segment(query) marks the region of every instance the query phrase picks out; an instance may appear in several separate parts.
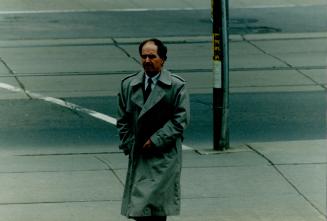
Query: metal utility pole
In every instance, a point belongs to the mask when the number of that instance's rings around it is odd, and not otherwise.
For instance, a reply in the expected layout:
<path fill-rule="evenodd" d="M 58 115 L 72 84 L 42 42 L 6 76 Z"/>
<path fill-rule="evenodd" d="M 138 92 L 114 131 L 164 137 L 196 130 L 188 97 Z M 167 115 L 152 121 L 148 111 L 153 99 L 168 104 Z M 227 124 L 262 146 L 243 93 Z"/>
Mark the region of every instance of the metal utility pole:
<path fill-rule="evenodd" d="M 222 151 L 229 148 L 229 129 L 228 125 L 229 105 L 229 57 L 228 34 L 228 0 L 211 0 L 212 6 L 213 32 L 213 78 L 214 82 L 213 91 L 213 136 L 214 150 Z"/>

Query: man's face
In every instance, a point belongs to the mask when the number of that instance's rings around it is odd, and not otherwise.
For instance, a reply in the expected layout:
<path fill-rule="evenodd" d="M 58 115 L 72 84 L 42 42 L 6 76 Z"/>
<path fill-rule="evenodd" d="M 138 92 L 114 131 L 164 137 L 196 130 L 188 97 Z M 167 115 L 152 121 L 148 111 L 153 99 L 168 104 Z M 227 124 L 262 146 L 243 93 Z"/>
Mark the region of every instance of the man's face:
<path fill-rule="evenodd" d="M 147 74 L 152 77 L 153 76 L 160 72 L 163 66 L 164 62 L 164 60 L 160 58 L 157 52 L 158 52 L 158 47 L 153 43 L 155 42 L 148 42 L 143 46 L 141 54 L 141 61 L 144 69 Z"/>

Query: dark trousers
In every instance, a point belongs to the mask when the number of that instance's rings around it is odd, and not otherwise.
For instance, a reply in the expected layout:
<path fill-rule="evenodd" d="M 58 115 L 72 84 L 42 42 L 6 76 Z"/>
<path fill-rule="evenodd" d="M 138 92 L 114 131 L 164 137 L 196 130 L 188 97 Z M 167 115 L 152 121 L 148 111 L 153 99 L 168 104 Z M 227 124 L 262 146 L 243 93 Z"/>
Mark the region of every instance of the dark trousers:
<path fill-rule="evenodd" d="M 147 217 L 135 217 L 134 219 L 137 221 L 166 221 L 167 219 L 167 217 L 165 216 L 151 216 Z"/>

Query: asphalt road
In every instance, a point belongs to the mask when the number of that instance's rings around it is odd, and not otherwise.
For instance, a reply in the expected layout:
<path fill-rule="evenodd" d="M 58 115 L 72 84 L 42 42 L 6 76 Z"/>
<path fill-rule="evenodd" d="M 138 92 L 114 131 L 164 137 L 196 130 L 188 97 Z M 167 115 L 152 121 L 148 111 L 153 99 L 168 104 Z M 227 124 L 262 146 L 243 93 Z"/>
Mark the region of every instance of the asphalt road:
<path fill-rule="evenodd" d="M 26 148 L 39 148 L 43 150 L 56 148 L 58 153 L 70 147 L 79 147 L 75 150 L 83 153 L 83 149 L 89 151 L 90 146 L 97 146 L 108 147 L 110 151 L 117 152 L 118 138 L 116 128 L 112 125 L 84 114 L 38 100 L 0 100 L 0 107 L 0 134 L 1 146 L 19 150 Z M 230 139 L 232 143 L 298 140 L 325 139 L 325 117 L 326 103 L 322 102 L 325 98 L 325 92 L 294 92 L 292 93 L 238 93 L 230 95 Z M 194 148 L 210 148 L 212 144 L 212 96 L 207 94 L 197 95 L 191 95 L 191 106 L 192 122 L 185 135 L 185 144 Z M 67 101 L 116 117 L 116 97 L 95 97 L 85 98 L 68 98 Z"/>
<path fill-rule="evenodd" d="M 110 38 L 124 37 L 173 36 L 205 36 L 210 35 L 212 27 L 210 10 L 161 10 L 157 11 L 120 11 L 72 12 L 34 13 L 12 14 L 0 14 L 0 40 L 13 39 L 46 39 L 69 38 Z M 314 32 L 322 32 L 327 30 L 327 6 L 310 6 L 306 7 L 266 8 L 260 8 L 230 9 L 230 34 L 271 33 L 287 32 L 291 33 Z"/>

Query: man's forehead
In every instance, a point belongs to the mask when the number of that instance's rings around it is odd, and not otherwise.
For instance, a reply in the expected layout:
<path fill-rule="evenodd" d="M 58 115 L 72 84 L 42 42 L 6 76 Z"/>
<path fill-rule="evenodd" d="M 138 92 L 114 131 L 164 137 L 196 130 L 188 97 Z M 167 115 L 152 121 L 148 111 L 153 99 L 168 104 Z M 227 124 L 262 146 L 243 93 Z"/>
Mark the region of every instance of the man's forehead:
<path fill-rule="evenodd" d="M 155 46 L 155 43 L 151 41 L 150 41 L 146 43 L 145 43 L 142 49 L 142 51 L 147 50 L 153 50 L 157 51 L 158 48 L 156 44 Z"/>

